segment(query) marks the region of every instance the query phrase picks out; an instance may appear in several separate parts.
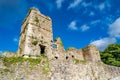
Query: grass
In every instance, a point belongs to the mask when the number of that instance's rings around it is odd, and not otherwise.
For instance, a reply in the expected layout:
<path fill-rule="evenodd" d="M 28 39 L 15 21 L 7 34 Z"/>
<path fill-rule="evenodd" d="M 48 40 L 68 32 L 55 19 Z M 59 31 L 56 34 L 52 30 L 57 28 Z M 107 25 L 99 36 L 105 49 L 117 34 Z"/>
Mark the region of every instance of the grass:
<path fill-rule="evenodd" d="M 12 65 L 16 65 L 18 63 L 29 62 L 30 63 L 30 67 L 32 70 L 34 66 L 38 64 L 41 64 L 42 65 L 42 69 L 43 73 L 47 74 L 50 70 L 50 65 L 49 67 L 50 64 L 48 59 L 46 55 L 47 54 L 42 54 L 39 58 L 33 59 L 35 58 L 31 58 L 17 57 L 4 57 L 0 55 L 0 60 L 2 60 L 4 65 L 7 67 L 10 67 Z M 3 71 L 8 72 L 9 72 L 9 69 L 6 69 Z M 2 73 L 1 70 L 0 73 Z"/>
<path fill-rule="evenodd" d="M 81 63 L 85 64 L 87 62 L 85 60 L 81 60 L 74 58 L 73 61 L 75 64 Z"/>
<path fill-rule="evenodd" d="M 47 57 L 46 53 L 43 53 L 42 52 L 41 57 L 46 58 L 47 58 Z"/>
<path fill-rule="evenodd" d="M 18 57 L 3 57 L 1 58 L 3 61 L 4 65 L 8 67 L 12 64 L 14 64 L 21 63 L 26 61 L 30 63 L 32 66 L 35 65 L 39 64 L 41 62 L 41 58 L 35 58 L 37 59 L 32 58 L 28 58 Z"/>
<path fill-rule="evenodd" d="M 42 69 L 43 73 L 47 73 L 51 71 L 50 70 L 49 61 L 47 60 L 45 61 L 43 61 L 42 64 Z"/>

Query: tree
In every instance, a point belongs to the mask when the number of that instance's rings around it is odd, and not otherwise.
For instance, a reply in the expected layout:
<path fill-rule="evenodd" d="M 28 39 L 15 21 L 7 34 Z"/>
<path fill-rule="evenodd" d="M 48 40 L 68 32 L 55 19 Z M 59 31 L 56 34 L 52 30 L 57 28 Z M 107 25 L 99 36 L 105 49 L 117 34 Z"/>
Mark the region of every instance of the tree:
<path fill-rule="evenodd" d="M 108 47 L 102 52 L 100 52 L 101 58 L 102 61 L 107 64 L 116 66 L 120 67 L 120 44 L 112 44 L 108 45 Z"/>

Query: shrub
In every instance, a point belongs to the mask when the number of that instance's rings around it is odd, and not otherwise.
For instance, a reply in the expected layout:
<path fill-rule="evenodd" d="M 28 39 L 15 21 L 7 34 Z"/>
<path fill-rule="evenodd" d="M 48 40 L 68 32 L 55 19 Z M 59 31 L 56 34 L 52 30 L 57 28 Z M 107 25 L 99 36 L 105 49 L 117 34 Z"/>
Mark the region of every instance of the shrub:
<path fill-rule="evenodd" d="M 38 16 L 37 18 L 36 16 L 34 21 L 37 23 L 39 23 L 39 21 Z"/>
<path fill-rule="evenodd" d="M 37 45 L 38 41 L 33 41 L 32 43 L 33 45 Z"/>

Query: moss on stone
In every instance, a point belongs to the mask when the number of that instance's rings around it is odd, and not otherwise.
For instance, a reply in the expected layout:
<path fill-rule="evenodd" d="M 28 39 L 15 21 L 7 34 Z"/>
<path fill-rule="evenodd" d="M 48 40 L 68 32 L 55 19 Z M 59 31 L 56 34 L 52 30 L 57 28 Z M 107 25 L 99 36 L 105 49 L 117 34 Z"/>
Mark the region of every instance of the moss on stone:
<path fill-rule="evenodd" d="M 60 44 L 63 48 L 64 46 L 62 42 L 61 41 Z"/>
<path fill-rule="evenodd" d="M 38 41 L 33 41 L 32 43 L 33 45 L 37 45 Z"/>

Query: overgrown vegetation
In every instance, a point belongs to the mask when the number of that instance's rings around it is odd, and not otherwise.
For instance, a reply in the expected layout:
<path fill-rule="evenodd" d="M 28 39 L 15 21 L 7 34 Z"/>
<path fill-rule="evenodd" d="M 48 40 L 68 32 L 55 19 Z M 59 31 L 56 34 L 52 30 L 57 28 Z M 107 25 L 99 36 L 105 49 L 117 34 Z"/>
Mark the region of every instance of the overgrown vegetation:
<path fill-rule="evenodd" d="M 60 44 L 63 48 L 64 47 L 62 42 L 61 40 Z"/>
<path fill-rule="evenodd" d="M 76 49 L 73 47 L 68 47 L 66 50 L 66 52 L 72 49 Z"/>
<path fill-rule="evenodd" d="M 33 41 L 32 43 L 33 45 L 37 45 L 38 41 Z"/>
<path fill-rule="evenodd" d="M 35 17 L 34 21 L 37 23 L 39 23 L 39 21 L 38 17 Z"/>
<path fill-rule="evenodd" d="M 30 63 L 31 65 L 35 65 L 40 63 L 41 62 L 41 58 L 35 58 L 37 59 L 32 58 L 28 58 L 18 57 L 3 57 L 1 58 L 3 61 L 4 65 L 8 67 L 9 66 L 12 64 L 15 64 L 21 62 L 25 62 L 26 61 Z"/>
<path fill-rule="evenodd" d="M 42 53 L 41 55 L 43 58 L 47 58 L 47 57 L 46 53 Z"/>
<path fill-rule="evenodd" d="M 120 67 L 120 44 L 111 44 L 102 52 L 100 52 L 101 58 L 102 61 L 107 64 L 110 65 L 116 66 Z"/>
<path fill-rule="evenodd" d="M 50 65 L 48 60 L 44 61 L 42 63 L 42 69 L 43 73 L 47 73 L 50 72 Z"/>
<path fill-rule="evenodd" d="M 47 74 L 50 70 L 49 60 L 48 59 L 46 55 L 47 54 L 41 54 L 41 56 L 39 56 L 39 58 L 34 59 L 36 58 L 31 58 L 17 57 L 4 57 L 0 55 L 0 60 L 2 60 L 4 65 L 7 67 L 10 67 L 12 65 L 16 65 L 18 63 L 28 62 L 30 64 L 31 70 L 35 65 L 40 64 L 41 64 L 43 73 Z M 10 71 L 6 69 L 5 69 L 6 72 Z"/>
<path fill-rule="evenodd" d="M 81 60 L 74 58 L 73 61 L 75 64 L 81 63 L 85 64 L 87 62 L 85 60 Z"/>

